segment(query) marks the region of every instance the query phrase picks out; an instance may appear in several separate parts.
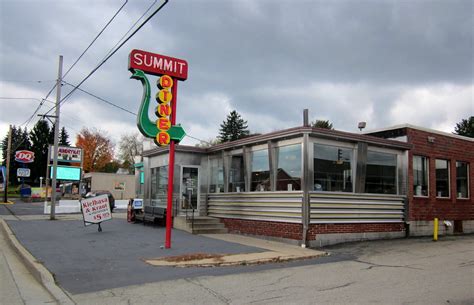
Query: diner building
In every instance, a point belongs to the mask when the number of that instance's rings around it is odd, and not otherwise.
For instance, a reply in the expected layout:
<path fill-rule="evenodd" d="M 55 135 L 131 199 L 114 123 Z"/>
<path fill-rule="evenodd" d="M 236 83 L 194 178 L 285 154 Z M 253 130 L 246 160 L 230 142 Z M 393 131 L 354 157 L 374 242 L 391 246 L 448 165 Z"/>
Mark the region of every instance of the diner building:
<path fill-rule="evenodd" d="M 310 127 L 305 124 L 302 126 L 250 137 L 205 148 L 181 145 L 176 145 L 174 185 L 173 194 L 173 216 L 178 217 L 193 209 L 200 215 L 219 219 L 231 233 L 236 233 L 263 236 L 267 238 L 289 241 L 304 246 L 319 246 L 357 240 L 404 237 L 407 233 L 409 197 L 413 190 L 408 186 L 412 178 L 411 149 L 412 143 L 370 135 Z M 138 195 L 143 197 L 145 206 L 166 206 L 168 178 L 168 149 L 150 145 L 143 152 L 143 161 L 138 166 L 136 174 L 142 185 L 137 187 Z M 457 165 L 449 164 L 453 174 Z M 470 160 L 463 158 L 451 162 Z"/>
<path fill-rule="evenodd" d="M 474 233 L 474 201 L 472 197 L 474 190 L 474 173 L 471 167 L 474 162 L 474 139 L 417 126 L 405 124 L 372 131 L 366 134 L 383 138 L 396 140 L 408 143 L 411 147 L 408 153 L 408 187 L 407 191 L 408 205 L 408 217 L 407 222 L 410 235 L 430 235 L 433 231 L 433 218 L 439 218 L 439 230 L 440 234 Z"/>

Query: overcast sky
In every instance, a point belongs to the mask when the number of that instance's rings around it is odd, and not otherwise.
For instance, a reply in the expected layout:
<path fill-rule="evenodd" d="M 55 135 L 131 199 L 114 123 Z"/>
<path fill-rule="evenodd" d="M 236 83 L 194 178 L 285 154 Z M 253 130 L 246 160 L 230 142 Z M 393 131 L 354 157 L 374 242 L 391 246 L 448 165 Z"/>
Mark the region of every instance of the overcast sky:
<path fill-rule="evenodd" d="M 189 79 L 179 84 L 177 119 L 192 137 L 207 140 L 217 136 L 220 124 L 231 110 L 236 110 L 247 120 L 251 132 L 262 133 L 302 125 L 302 109 L 309 108 L 310 120 L 322 119 L 332 121 L 336 129 L 355 132 L 359 121 L 367 121 L 367 130 L 407 123 L 452 133 L 456 123 L 474 114 L 474 53 L 473 44 L 474 14 L 473 1 L 364 1 L 360 0 L 304 1 L 243 1 L 199 1 L 171 0 L 168 4 L 81 87 L 90 92 L 133 112 L 137 112 L 142 94 L 141 83 L 128 77 L 132 74 L 127 70 L 128 54 L 135 48 L 184 59 L 189 63 Z M 64 72 L 68 69 L 125 0 L 106 1 L 0 0 L 0 97 L 31 98 L 23 100 L 0 99 L 0 138 L 5 136 L 8 124 L 20 125 L 26 121 L 54 84 L 57 74 L 59 54 L 64 55 Z M 80 92 L 75 92 L 62 108 L 60 125 L 65 126 L 72 138 L 83 126 L 99 128 L 117 143 L 122 134 L 137 132 L 136 117 Z M 64 80 L 76 85 L 88 74 L 154 1 L 150 0 L 130 0 L 108 28 Z M 52 105 L 47 102 L 38 113 L 45 113 Z M 184 144 L 193 144 L 198 141 L 187 138 Z M 63 97 L 72 87 L 65 85 L 63 91 Z M 39 118 L 35 117 L 28 127 L 32 128 Z M 48 99 L 54 102 L 55 92 Z"/>

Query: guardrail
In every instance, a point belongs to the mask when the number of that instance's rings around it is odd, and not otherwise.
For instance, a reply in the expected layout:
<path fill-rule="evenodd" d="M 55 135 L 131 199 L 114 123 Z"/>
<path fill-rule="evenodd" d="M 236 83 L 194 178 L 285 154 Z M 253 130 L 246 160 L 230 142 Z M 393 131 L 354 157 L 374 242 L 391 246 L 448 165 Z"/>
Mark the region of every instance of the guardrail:
<path fill-rule="evenodd" d="M 405 196 L 369 194 L 339 193 L 332 193 L 310 192 L 310 224 L 341 223 L 395 223 L 404 221 L 405 201 Z"/>
<path fill-rule="evenodd" d="M 220 193 L 208 194 L 208 215 L 212 217 L 270 221 L 297 223 L 301 223 L 302 211 L 302 205 L 303 193 L 299 191 L 297 192 L 256 192 Z"/>

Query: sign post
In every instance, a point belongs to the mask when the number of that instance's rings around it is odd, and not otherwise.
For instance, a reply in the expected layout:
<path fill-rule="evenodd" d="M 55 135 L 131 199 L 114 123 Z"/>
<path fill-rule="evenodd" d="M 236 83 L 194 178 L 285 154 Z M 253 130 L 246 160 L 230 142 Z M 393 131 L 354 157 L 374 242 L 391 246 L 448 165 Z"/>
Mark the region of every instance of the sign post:
<path fill-rule="evenodd" d="M 132 50 L 129 56 L 129 69 L 133 74 L 131 78 L 136 79 L 141 81 L 143 86 L 143 95 L 137 119 L 137 126 L 142 134 L 146 137 L 153 138 L 156 144 L 160 146 L 165 146 L 169 145 L 169 163 L 167 204 L 166 217 L 166 225 L 165 248 L 171 248 L 172 197 L 173 193 L 174 168 L 175 150 L 175 144 L 181 141 L 185 137 L 185 132 L 181 126 L 176 124 L 177 92 L 178 80 L 186 81 L 188 72 L 188 63 L 184 60 L 139 50 Z M 150 84 L 145 74 L 155 75 L 160 77 L 157 85 L 160 90 L 156 96 L 157 106 L 155 112 L 159 119 L 154 122 L 149 119 L 148 113 L 150 105 Z"/>

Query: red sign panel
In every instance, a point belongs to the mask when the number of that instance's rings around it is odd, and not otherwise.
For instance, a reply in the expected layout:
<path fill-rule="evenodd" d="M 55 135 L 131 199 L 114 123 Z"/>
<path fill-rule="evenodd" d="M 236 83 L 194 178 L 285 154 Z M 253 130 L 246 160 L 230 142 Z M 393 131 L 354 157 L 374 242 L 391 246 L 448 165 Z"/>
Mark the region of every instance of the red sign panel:
<path fill-rule="evenodd" d="M 148 52 L 140 50 L 134 49 L 129 56 L 129 70 L 137 69 L 141 70 L 146 73 L 158 76 L 164 75 L 165 74 L 173 77 L 183 81 L 187 79 L 188 73 L 188 63 L 184 60 Z"/>
<path fill-rule="evenodd" d="M 33 152 L 26 150 L 15 151 L 15 161 L 22 163 L 30 163 L 34 162 L 34 152 Z"/>

